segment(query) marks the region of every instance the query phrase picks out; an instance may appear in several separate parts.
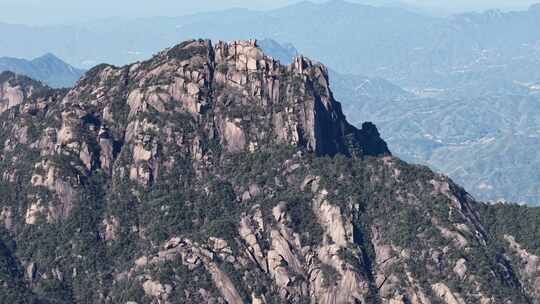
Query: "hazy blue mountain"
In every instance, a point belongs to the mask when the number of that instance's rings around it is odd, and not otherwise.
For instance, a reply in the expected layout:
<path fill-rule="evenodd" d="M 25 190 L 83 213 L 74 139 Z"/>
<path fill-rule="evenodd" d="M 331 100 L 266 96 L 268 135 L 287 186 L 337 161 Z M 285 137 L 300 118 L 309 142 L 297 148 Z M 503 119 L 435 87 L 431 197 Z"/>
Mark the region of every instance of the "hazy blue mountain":
<path fill-rule="evenodd" d="M 161 48 L 170 46 L 182 39 L 202 36 L 213 39 L 231 40 L 241 38 L 270 38 L 280 42 L 292 42 L 302 54 L 319 60 L 340 73 L 364 75 L 385 78 L 399 85 L 412 88 L 425 87 L 442 88 L 467 86 L 472 78 L 482 82 L 483 78 L 508 81 L 540 80 L 540 63 L 538 59 L 540 34 L 540 10 L 534 6 L 525 11 L 505 13 L 498 11 L 457 15 L 450 18 L 438 18 L 415 12 L 406 8 L 383 6 L 377 7 L 337 0 L 322 3 L 303 2 L 283 8 L 264 12 L 239 9 L 197 14 L 175 18 L 111 19 L 70 26 L 34 27 L 0 24 L 0 33 L 6 43 L 0 43 L 0 54 L 5 56 L 34 57 L 49 51 L 53 52 L 76 66 L 89 67 L 102 62 L 120 64 L 148 58 Z M 100 42 L 100 48 L 95 47 L 96 40 Z"/>
<path fill-rule="evenodd" d="M 375 100 L 380 99 L 390 100 L 397 99 L 404 99 L 413 97 L 413 95 L 400 87 L 382 78 L 373 78 L 360 75 L 348 74 L 342 74 L 330 69 L 329 76 L 332 81 L 332 87 L 338 99 L 348 101 L 348 103 L 354 103 L 355 100 L 360 100 L 371 99 Z M 279 60 L 283 63 L 289 64 L 294 56 L 298 55 L 299 53 L 295 46 L 290 43 L 281 44 L 274 40 L 266 38 L 257 42 L 260 47 L 268 54 Z"/>
<path fill-rule="evenodd" d="M 341 100 L 347 101 L 347 103 L 352 103 L 360 101 L 365 102 L 366 98 L 378 100 L 378 99 L 387 100 L 403 100 L 411 98 L 415 95 L 394 84 L 382 78 L 376 78 L 350 74 L 341 74 L 331 70 L 329 74 L 334 84 L 333 86 L 336 96 Z"/>
<path fill-rule="evenodd" d="M 507 200 L 521 202 L 536 203 L 540 202 L 540 157 L 537 151 L 540 146 L 540 95 L 520 95 L 485 96 L 483 97 L 446 99 L 434 98 L 418 98 L 399 100 L 388 100 L 380 99 L 376 102 L 353 101 L 344 99 L 344 109 L 350 119 L 356 123 L 365 120 L 375 121 L 380 128 L 382 136 L 388 141 L 390 147 L 396 154 L 410 161 L 429 165 L 449 175 L 480 199 L 487 200 Z"/>
<path fill-rule="evenodd" d="M 479 87 L 474 87 L 475 82 L 458 90 L 427 90 L 411 93 L 386 80 L 356 75 L 346 75 L 331 71 L 330 77 L 334 94 L 338 100 L 342 101 L 344 110 L 351 121 L 358 125 L 367 120 L 375 122 L 394 153 L 411 162 L 426 164 L 447 174 L 463 185 L 477 197 L 484 200 L 509 200 L 519 202 L 540 202 L 540 157 L 535 151 L 540 145 L 540 86 L 536 84 L 508 83 L 503 81 L 480 83 Z M 278 42 L 267 39 L 262 45 L 266 45 L 265 51 L 272 55 L 277 54 L 285 58 L 292 58 L 296 52 L 293 46 L 282 47 Z M 489 90 L 489 95 L 483 95 Z"/>
<path fill-rule="evenodd" d="M 349 72 L 360 73 L 373 70 L 381 65 L 394 65 L 401 62 L 400 58 L 410 53 L 408 50 L 425 41 L 432 41 L 432 35 L 424 28 L 434 28 L 433 23 L 444 23 L 444 21 L 427 17 L 398 8 L 376 7 L 339 1 L 332 1 L 327 3 L 319 4 L 304 2 L 276 10 L 261 12 L 244 9 L 236 9 L 172 18 L 154 18 L 130 20 L 111 19 L 71 26 L 41 27 L 32 27 L 4 24 L 0 24 L 0 33 L 9 44 L 0 44 L 0 54 L 27 57 L 37 56 L 49 50 L 76 65 L 92 64 L 107 61 L 118 64 L 149 57 L 161 48 L 169 46 L 185 37 L 196 36 L 206 36 L 213 39 L 264 38 L 272 38 L 278 41 L 291 41 L 305 54 L 329 64 L 341 72 Z M 335 45 L 346 45 L 346 48 L 340 48 L 339 54 L 335 54 Z M 95 41 L 100 41 L 100 48 L 91 47 Z M 397 44 L 400 48 L 390 47 Z"/>
<path fill-rule="evenodd" d="M 8 57 L 0 57 L 0 72 L 5 71 L 9 71 L 28 76 L 34 79 L 42 81 L 53 87 L 71 87 L 83 74 L 85 70 L 78 69 L 66 63 L 51 53 L 48 53 L 40 57 L 30 60 Z"/>
<path fill-rule="evenodd" d="M 293 57 L 299 54 L 298 50 L 290 43 L 280 43 L 276 41 L 271 39 L 266 38 L 261 40 L 257 41 L 257 43 L 261 49 L 263 49 L 266 53 L 271 54 L 271 56 L 279 61 L 284 64 L 291 64 Z"/>

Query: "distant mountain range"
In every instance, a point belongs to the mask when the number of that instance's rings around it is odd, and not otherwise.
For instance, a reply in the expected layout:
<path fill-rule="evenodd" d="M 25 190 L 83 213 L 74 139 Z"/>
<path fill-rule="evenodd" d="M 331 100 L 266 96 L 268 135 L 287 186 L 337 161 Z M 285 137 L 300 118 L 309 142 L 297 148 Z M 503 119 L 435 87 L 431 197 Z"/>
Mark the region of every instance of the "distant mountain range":
<path fill-rule="evenodd" d="M 344 109 L 350 119 L 356 123 L 366 120 L 375 121 L 380 127 L 382 136 L 387 140 L 393 152 L 410 162 L 427 164 L 449 175 L 480 199 L 493 201 L 500 200 L 534 203 L 540 202 L 540 158 L 537 152 L 540 145 L 540 96 L 536 95 L 496 95 L 484 97 L 447 99 L 431 98 L 418 98 L 398 100 L 379 99 L 376 103 L 360 101 L 354 102 L 344 99 Z"/>
<path fill-rule="evenodd" d="M 329 69 L 329 76 L 332 81 L 332 86 L 335 94 L 342 100 L 348 101 L 348 103 L 354 103 L 355 100 L 376 99 L 383 99 L 388 100 L 412 98 L 414 95 L 410 93 L 398 86 L 384 79 L 351 74 L 343 74 Z M 286 64 L 290 64 L 294 56 L 298 55 L 299 51 L 290 43 L 281 44 L 271 39 L 262 39 L 256 43 L 268 54 Z"/>
<path fill-rule="evenodd" d="M 351 122 L 360 125 L 366 120 L 375 122 L 394 153 L 411 162 L 426 164 L 449 175 L 480 199 L 493 201 L 504 200 L 519 202 L 540 203 L 540 157 L 535 151 L 540 145 L 540 86 L 534 83 L 530 84 L 514 83 L 510 85 L 491 88 L 489 95 L 475 95 L 473 90 L 426 90 L 419 92 L 409 92 L 386 80 L 355 75 L 346 75 L 331 71 L 330 76 L 334 93 L 337 99 L 343 102 L 343 108 Z M 279 54 L 282 59 L 291 58 L 297 53 L 296 48 L 289 46 L 280 48 L 278 43 L 266 40 L 260 45 L 270 54 Z"/>
<path fill-rule="evenodd" d="M 295 46 L 290 43 L 280 43 L 272 39 L 265 38 L 261 40 L 257 41 L 257 43 L 261 49 L 266 50 L 264 51 L 273 56 L 273 58 L 278 60 L 284 64 L 288 64 L 292 63 L 293 57 L 299 54 L 299 53 Z"/>
<path fill-rule="evenodd" d="M 70 26 L 32 27 L 17 25 L 0 24 L 0 34 L 7 43 L 0 44 L 0 55 L 30 58 L 49 52 L 53 52 L 71 64 L 87 68 L 102 62 L 121 64 L 148 58 L 162 48 L 172 45 L 181 39 L 204 36 L 213 39 L 229 40 L 239 38 L 270 38 L 280 42 L 292 42 L 303 55 L 318 59 L 340 73 L 365 75 L 387 79 L 403 87 L 412 88 L 434 87 L 441 88 L 468 86 L 488 80 L 495 83 L 516 81 L 525 82 L 540 79 L 540 9 L 536 5 L 525 11 L 513 12 L 489 11 L 482 13 L 469 13 L 446 18 L 439 18 L 397 7 L 377 7 L 338 0 L 320 4 L 303 2 L 283 8 L 264 12 L 239 9 L 190 15 L 176 18 L 120 19 L 110 19 Z M 94 47 L 97 40 L 100 44 L 99 48 Z"/>
<path fill-rule="evenodd" d="M 34 79 L 42 81 L 52 87 L 68 87 L 73 86 L 78 79 L 84 74 L 84 70 L 76 68 L 66 63 L 54 55 L 49 53 L 48 53 L 40 57 L 30 60 L 8 57 L 0 57 L 0 72 L 5 71 L 9 71 L 28 76 Z"/>

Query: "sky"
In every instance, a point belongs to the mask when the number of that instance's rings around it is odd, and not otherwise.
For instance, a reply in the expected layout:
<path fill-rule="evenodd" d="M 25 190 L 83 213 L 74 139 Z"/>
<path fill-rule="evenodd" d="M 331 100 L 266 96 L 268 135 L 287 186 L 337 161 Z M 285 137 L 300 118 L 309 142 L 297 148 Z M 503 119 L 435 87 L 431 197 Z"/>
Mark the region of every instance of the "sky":
<path fill-rule="evenodd" d="M 0 0 L 0 22 L 35 25 L 50 24 L 67 24 L 96 19 L 112 17 L 126 17 L 124 18 L 163 16 L 180 16 L 193 13 L 239 7 L 262 10 L 280 7 L 298 2 L 301 0 Z M 352 2 L 367 2 L 371 3 L 401 1 L 434 13 L 444 14 L 472 10 L 479 10 L 491 8 L 512 9 L 523 9 L 540 0 L 348 0 Z M 326 0 L 312 0 L 316 2 L 323 2 Z"/>
<path fill-rule="evenodd" d="M 531 5 L 540 2 L 540 0 L 469 0 L 406 0 L 404 1 L 423 8 L 438 9 L 453 13 L 474 10 L 499 9 L 506 10 L 513 10 L 526 9 Z"/>

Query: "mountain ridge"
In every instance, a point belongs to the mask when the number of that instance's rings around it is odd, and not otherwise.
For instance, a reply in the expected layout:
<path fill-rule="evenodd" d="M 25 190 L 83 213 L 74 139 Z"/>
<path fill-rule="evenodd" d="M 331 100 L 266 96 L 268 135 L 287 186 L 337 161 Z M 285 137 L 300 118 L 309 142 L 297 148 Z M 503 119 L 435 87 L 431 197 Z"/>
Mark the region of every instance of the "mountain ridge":
<path fill-rule="evenodd" d="M 159 53 L 150 60 L 121 67 L 101 65 L 92 69 L 70 90 L 54 90 L 12 73 L 3 74 L 0 119 L 0 270 L 0 295 L 15 302 L 46 303 L 308 303 L 334 304 L 339 303 L 429 304 L 436 303 L 538 303 L 538 269 L 523 266 L 524 254 L 534 263 L 537 246 L 519 228 L 491 230 L 500 220 L 488 212 L 480 213 L 482 206 L 450 179 L 421 166 L 409 165 L 392 156 L 374 125 L 366 123 L 360 131 L 348 124 L 330 89 L 326 67 L 299 56 L 287 67 L 264 55 L 253 40 L 212 44 L 207 40 L 189 40 Z"/>

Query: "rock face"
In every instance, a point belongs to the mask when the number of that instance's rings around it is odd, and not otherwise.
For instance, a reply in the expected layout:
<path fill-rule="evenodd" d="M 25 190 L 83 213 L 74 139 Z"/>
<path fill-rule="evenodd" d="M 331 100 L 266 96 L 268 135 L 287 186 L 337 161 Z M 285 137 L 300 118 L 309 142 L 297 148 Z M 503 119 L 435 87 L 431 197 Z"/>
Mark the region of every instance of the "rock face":
<path fill-rule="evenodd" d="M 523 267 L 519 271 L 519 276 L 523 281 L 525 286 L 532 295 L 536 298 L 540 298 L 540 257 L 529 252 L 521 245 L 517 243 L 514 237 L 509 235 L 505 235 L 504 238 L 508 243 L 508 246 L 510 250 L 510 254 L 517 259 L 517 263 Z"/>
<path fill-rule="evenodd" d="M 299 55 L 288 67 L 263 54 L 254 41 L 219 42 L 214 46 L 207 40 L 192 40 L 163 51 L 150 60 L 123 67 L 101 65 L 91 70 L 70 90 L 53 90 L 11 74 L 3 74 L 0 125 L 0 263 L 0 297 L 55 303 L 414 303 L 537 303 L 538 283 L 537 258 L 514 243 L 509 248 L 527 264 L 525 269 L 510 263 L 480 219 L 478 204 L 447 178 L 422 167 L 408 165 L 393 157 L 372 123 L 365 123 L 360 131 L 348 124 L 337 101 L 333 97 L 325 67 Z"/>
<path fill-rule="evenodd" d="M 31 98 L 38 94 L 46 89 L 43 85 L 24 76 L 17 75 L 11 72 L 4 72 L 0 74 L 0 114 L 14 107 L 19 105 L 25 101 L 25 99 Z"/>

